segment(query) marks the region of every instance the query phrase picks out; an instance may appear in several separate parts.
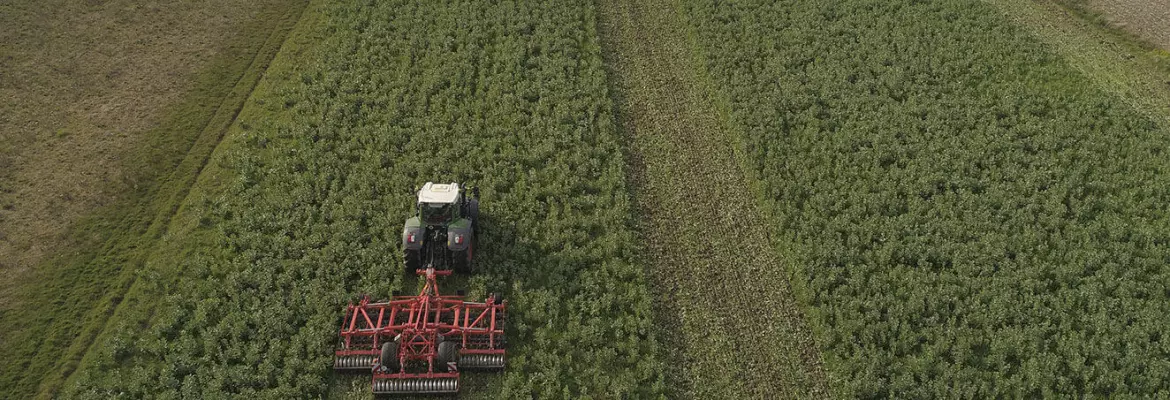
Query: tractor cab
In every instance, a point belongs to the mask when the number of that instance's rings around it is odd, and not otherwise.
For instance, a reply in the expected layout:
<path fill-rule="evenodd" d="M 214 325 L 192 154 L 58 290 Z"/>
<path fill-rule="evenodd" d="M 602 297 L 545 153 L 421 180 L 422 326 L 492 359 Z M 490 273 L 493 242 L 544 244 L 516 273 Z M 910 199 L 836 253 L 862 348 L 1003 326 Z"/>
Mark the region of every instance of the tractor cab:
<path fill-rule="evenodd" d="M 418 191 L 418 211 L 423 223 L 432 226 L 445 226 L 455 219 L 459 217 L 461 193 L 459 185 L 454 183 L 448 184 L 439 184 L 428 182 Z"/>
<path fill-rule="evenodd" d="M 438 183 L 428 182 L 417 191 L 416 215 L 405 222 L 403 233 L 403 243 L 405 263 L 408 271 L 418 270 L 427 265 L 433 265 L 438 269 L 452 268 L 462 272 L 470 272 L 474 236 L 476 229 L 475 221 L 478 215 L 478 197 L 476 188 L 467 189 L 456 183 Z M 471 194 L 469 198 L 464 192 Z"/>

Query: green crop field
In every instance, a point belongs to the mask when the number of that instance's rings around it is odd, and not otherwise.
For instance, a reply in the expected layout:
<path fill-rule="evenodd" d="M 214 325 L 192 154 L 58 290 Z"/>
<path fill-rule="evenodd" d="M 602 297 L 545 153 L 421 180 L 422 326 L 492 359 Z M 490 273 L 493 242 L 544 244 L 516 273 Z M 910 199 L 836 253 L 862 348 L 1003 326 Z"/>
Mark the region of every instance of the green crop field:
<path fill-rule="evenodd" d="M 1165 318 L 1170 312 L 1170 212 L 1170 163 L 1164 153 L 1170 141 L 1165 132 L 1118 99 L 1102 91 L 1039 43 L 983 4 L 958 1 L 739 2 L 734 4 L 686 0 L 686 10 L 749 157 L 747 164 L 760 175 L 782 253 L 794 261 L 793 282 L 799 288 L 838 394 L 843 397 L 1052 397 L 1058 394 L 1165 396 L 1170 394 L 1170 346 Z"/>
<path fill-rule="evenodd" d="M 484 221 L 478 275 L 445 281 L 477 298 L 493 290 L 509 299 L 509 368 L 472 395 L 487 397 L 652 397 L 660 391 L 661 375 L 650 330 L 650 300 L 639 265 L 634 263 L 623 162 L 613 123 L 590 6 L 571 2 L 488 3 L 477 1 L 442 3 L 395 1 L 313 5 L 247 104 L 189 198 L 155 259 L 139 297 L 166 294 L 152 315 L 127 312 L 121 320 L 147 323 L 147 330 L 129 322 L 109 333 L 66 388 L 66 397 L 313 397 L 330 392 L 332 352 L 343 305 L 363 292 L 386 298 L 395 289 L 415 290 L 416 279 L 403 277 L 398 234 L 413 205 L 413 189 L 426 180 L 459 180 L 482 188 Z"/>
<path fill-rule="evenodd" d="M 1089 15 L 1090 2 L 1058 0 L 1085 12 L 1066 15 L 1100 31 L 1051 45 L 1064 30 L 1036 26 L 1053 7 L 1011 7 L 1008 1 L 912 0 L 772 1 L 758 0 L 346 1 L 308 0 L 259 13 L 213 70 L 196 75 L 197 85 L 126 165 L 136 178 L 115 204 L 68 227 L 79 245 L 0 293 L 0 357 L 0 398 L 370 398 L 369 374 L 336 372 L 331 368 L 344 306 L 366 293 L 377 299 L 419 290 L 421 279 L 404 274 L 400 236 L 423 182 L 461 182 L 482 189 L 475 273 L 439 279 L 445 293 L 463 290 L 472 301 L 498 293 L 508 300 L 506 369 L 501 373 L 463 373 L 460 385 L 463 398 L 569 399 L 1170 397 L 1170 140 L 1164 88 L 1152 87 L 1164 64 L 1109 62 L 1161 52 Z M 15 19 L 40 17 L 34 3 Z"/>

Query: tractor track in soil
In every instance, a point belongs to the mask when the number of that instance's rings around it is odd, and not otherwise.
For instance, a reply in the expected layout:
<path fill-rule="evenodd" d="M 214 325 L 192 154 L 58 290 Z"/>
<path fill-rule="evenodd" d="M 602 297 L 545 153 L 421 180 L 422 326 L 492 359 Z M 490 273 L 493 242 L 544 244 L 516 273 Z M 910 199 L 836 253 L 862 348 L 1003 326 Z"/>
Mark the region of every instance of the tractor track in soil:
<path fill-rule="evenodd" d="M 625 136 L 631 183 L 650 285 L 658 300 L 655 311 L 670 398 L 819 398 L 828 396 L 827 378 L 814 340 L 789 286 L 787 270 L 773 248 L 765 216 L 760 210 L 750 177 L 741 170 L 734 141 L 719 113 L 681 11 L 671 0 L 639 0 L 628 2 L 602 0 L 598 2 L 600 34 L 619 126 Z"/>
<path fill-rule="evenodd" d="M 166 235 L 181 207 L 190 195 L 191 189 L 198 180 L 230 128 L 234 123 L 264 76 L 272 61 L 280 54 L 293 31 L 304 17 L 309 1 L 301 0 L 295 5 L 289 7 L 282 21 L 275 24 L 264 44 L 256 50 L 247 69 L 239 77 L 232 92 L 220 103 L 212 117 L 204 127 L 198 139 L 185 156 L 183 164 L 194 171 L 180 169 L 173 173 L 173 192 L 164 201 L 170 205 L 157 215 L 143 236 L 157 241 Z M 47 380 L 42 384 L 38 394 L 38 398 L 53 398 L 58 390 L 65 386 L 90 352 L 95 342 L 109 329 L 126 298 L 141 281 L 142 274 L 138 274 L 139 268 L 123 268 L 118 279 L 117 292 L 107 296 L 110 300 L 108 306 L 96 309 L 91 313 L 97 317 L 96 329 L 91 329 L 77 336 L 55 370 L 59 372 L 58 378 Z M 154 252 L 147 249 L 145 259 L 136 260 L 141 268 Z M 275 51 L 270 51 L 275 44 Z"/>

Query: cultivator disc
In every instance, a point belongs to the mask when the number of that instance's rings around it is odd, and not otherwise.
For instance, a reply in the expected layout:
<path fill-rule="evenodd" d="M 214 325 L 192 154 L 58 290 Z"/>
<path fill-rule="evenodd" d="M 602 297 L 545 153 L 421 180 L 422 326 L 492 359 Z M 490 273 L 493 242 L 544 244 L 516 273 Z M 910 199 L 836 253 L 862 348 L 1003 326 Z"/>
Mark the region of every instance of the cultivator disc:
<path fill-rule="evenodd" d="M 504 368 L 504 353 L 498 354 L 462 354 L 458 361 L 459 368 L 467 370 L 473 369 L 480 370 L 498 370 Z"/>
<path fill-rule="evenodd" d="M 373 393 L 379 395 L 410 394 L 435 394 L 458 393 L 459 384 L 458 378 L 428 378 L 398 379 L 388 378 L 386 379 L 375 379 L 372 384 Z"/>
<path fill-rule="evenodd" d="M 418 273 L 426 276 L 426 283 L 419 296 L 397 296 L 386 302 L 371 302 L 367 296 L 358 303 L 347 306 L 341 330 L 339 348 L 335 353 L 334 368 L 338 370 L 360 370 L 373 372 L 372 389 L 375 394 L 408 394 L 453 393 L 458 391 L 460 370 L 501 370 L 505 364 L 505 336 L 503 328 L 506 314 L 506 302 L 497 302 L 492 295 L 484 302 L 467 302 L 460 296 L 440 296 L 435 276 L 449 275 L 452 271 L 439 271 L 429 268 Z"/>
<path fill-rule="evenodd" d="M 338 370 L 361 371 L 369 370 L 378 357 L 374 355 L 347 355 L 343 356 L 335 356 L 334 369 Z"/>

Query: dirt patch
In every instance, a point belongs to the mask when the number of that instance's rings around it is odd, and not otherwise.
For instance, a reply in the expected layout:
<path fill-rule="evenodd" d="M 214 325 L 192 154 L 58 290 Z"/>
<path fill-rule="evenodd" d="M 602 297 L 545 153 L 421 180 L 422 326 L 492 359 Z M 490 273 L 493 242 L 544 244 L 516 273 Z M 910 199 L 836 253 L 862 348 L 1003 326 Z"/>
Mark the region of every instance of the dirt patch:
<path fill-rule="evenodd" d="M 1165 0 L 1090 0 L 1089 4 L 1091 8 L 1101 13 L 1107 21 L 1116 26 L 1135 34 L 1139 37 L 1165 50 L 1170 50 L 1170 4 Z"/>
<path fill-rule="evenodd" d="M 0 273 L 16 279 L 51 256 L 72 250 L 62 248 L 68 228 L 84 215 L 110 202 L 115 195 L 136 185 L 122 170 L 123 158 L 133 156 L 164 111 L 192 88 L 191 76 L 222 50 L 222 43 L 258 14 L 267 3 L 244 0 L 212 0 L 200 2 L 114 0 L 98 2 L 20 0 L 0 7 L 0 131 L 4 134 L 0 149 Z M 0 303 L 11 295 L 13 278 L 0 283 Z"/>

